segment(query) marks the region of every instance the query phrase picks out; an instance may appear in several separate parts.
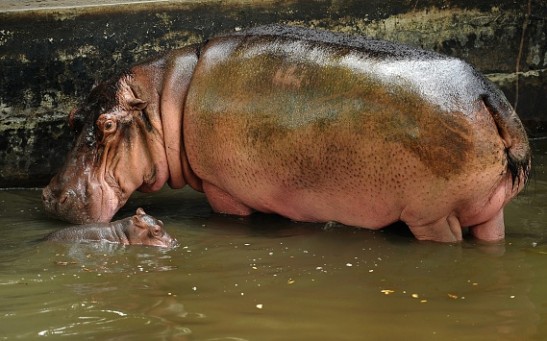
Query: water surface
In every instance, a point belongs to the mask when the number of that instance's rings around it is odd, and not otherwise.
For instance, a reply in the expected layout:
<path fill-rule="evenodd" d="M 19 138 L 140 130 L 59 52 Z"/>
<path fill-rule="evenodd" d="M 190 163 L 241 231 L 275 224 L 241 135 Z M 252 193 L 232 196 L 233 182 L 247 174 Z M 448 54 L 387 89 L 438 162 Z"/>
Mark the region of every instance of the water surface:
<path fill-rule="evenodd" d="M 168 250 L 152 247 L 91 244 L 61 244 L 36 241 L 45 234 L 68 225 L 47 217 L 42 211 L 39 191 L 25 190 L 0 191 L 0 222 L 2 232 L 0 254 L 0 339 L 25 339 L 43 336 L 65 336 L 82 339 L 252 340 L 373 340 L 378 339 L 465 340 L 541 340 L 547 336 L 547 244 L 546 228 L 547 176 L 544 170 L 547 151 L 547 140 L 534 141 L 534 177 L 526 191 L 506 209 L 507 239 L 498 245 L 482 245 L 471 239 L 455 245 L 415 241 L 403 225 L 376 232 L 337 226 L 297 223 L 274 216 L 257 215 L 244 219 L 212 214 L 204 196 L 190 190 L 177 191 L 165 190 L 154 195 L 136 195 L 115 218 L 131 216 L 138 207 L 163 220 L 169 233 L 181 241 L 179 248 Z"/>

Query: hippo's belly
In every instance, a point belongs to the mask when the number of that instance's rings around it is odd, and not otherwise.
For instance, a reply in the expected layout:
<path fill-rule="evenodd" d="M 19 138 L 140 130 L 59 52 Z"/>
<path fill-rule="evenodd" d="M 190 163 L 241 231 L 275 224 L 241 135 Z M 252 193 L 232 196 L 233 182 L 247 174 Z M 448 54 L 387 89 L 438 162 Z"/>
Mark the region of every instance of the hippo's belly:
<path fill-rule="evenodd" d="M 484 206 L 505 169 L 502 143 L 492 119 L 481 107 L 478 95 L 472 104 L 478 111 L 449 111 L 425 98 L 404 80 L 390 83 L 375 74 L 360 72 L 335 61 L 336 56 L 326 53 L 327 63 L 312 56 L 295 58 L 277 52 L 250 53 L 245 47 L 233 47 L 232 53 L 223 49 L 222 58 L 215 58 L 214 51 L 204 53 L 196 69 L 187 98 L 184 121 L 184 141 L 189 163 L 197 176 L 221 189 L 248 207 L 264 212 L 274 212 L 299 221 L 337 221 L 350 225 L 379 228 L 406 217 L 416 220 L 445 216 L 447 211 Z"/>

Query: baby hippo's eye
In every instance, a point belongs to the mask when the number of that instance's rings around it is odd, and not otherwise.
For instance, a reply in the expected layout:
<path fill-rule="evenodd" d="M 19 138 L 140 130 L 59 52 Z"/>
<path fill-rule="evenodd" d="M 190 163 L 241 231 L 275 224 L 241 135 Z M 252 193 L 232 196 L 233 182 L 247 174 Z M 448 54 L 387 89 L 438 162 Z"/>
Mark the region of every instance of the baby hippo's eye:
<path fill-rule="evenodd" d="M 155 225 L 154 228 L 153 232 L 155 236 L 158 236 L 162 234 L 162 230 L 161 226 L 157 225 Z"/>
<path fill-rule="evenodd" d="M 163 234 L 161 226 L 157 225 L 153 225 L 155 226 L 149 228 L 149 232 L 150 236 L 155 237 L 162 236 Z"/>

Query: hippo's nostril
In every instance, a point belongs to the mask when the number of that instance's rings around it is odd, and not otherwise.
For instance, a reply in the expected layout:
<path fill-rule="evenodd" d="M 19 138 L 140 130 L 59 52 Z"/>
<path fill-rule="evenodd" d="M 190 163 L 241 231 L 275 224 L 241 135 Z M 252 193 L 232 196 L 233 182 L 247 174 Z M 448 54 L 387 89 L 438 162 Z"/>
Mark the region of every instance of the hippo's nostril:
<path fill-rule="evenodd" d="M 73 200 L 76 196 L 76 192 L 75 194 L 74 190 L 68 190 L 62 194 L 59 199 L 59 204 L 64 204 L 67 200 L 72 198 Z M 72 201 L 71 199 L 70 201 Z"/>

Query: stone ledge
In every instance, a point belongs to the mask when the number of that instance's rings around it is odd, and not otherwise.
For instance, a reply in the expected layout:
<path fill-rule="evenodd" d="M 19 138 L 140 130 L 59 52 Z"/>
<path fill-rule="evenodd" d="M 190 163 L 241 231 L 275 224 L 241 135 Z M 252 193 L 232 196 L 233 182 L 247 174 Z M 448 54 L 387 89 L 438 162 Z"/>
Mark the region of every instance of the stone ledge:
<path fill-rule="evenodd" d="M 167 49 L 176 48 L 205 39 L 218 33 L 269 23 L 285 23 L 359 34 L 416 45 L 467 60 L 498 83 L 512 103 L 515 99 L 515 65 L 522 41 L 519 80 L 518 110 L 533 134 L 543 134 L 546 118 L 546 82 L 547 52 L 545 31 L 546 3 L 540 0 L 532 0 L 532 15 L 527 18 L 527 3 L 508 0 L 487 1 L 449 0 L 406 2 L 391 0 L 374 0 L 365 2 L 358 0 L 328 0 L 304 1 L 288 0 L 252 1 L 248 0 L 166 1 L 129 1 L 99 0 L 92 6 L 71 6 L 79 1 L 61 0 L 53 1 L 9 0 L 0 3 L 0 164 L 0 186 L 42 186 L 54 174 L 63 161 L 72 141 L 65 117 L 72 107 L 86 95 L 95 81 L 107 78 L 134 63 Z"/>

